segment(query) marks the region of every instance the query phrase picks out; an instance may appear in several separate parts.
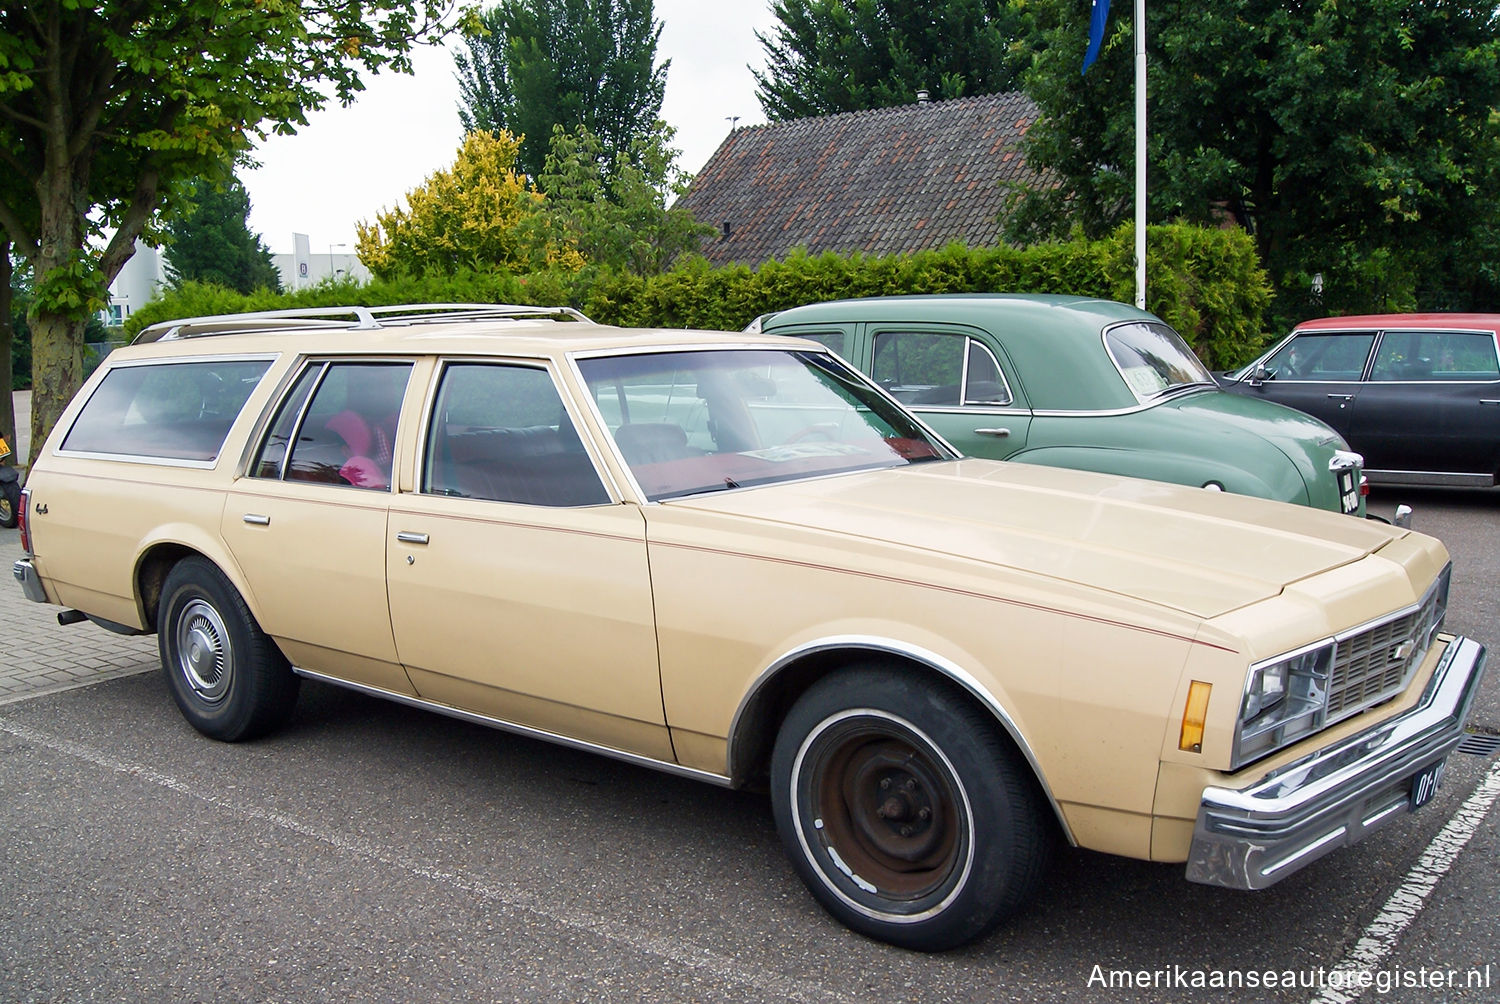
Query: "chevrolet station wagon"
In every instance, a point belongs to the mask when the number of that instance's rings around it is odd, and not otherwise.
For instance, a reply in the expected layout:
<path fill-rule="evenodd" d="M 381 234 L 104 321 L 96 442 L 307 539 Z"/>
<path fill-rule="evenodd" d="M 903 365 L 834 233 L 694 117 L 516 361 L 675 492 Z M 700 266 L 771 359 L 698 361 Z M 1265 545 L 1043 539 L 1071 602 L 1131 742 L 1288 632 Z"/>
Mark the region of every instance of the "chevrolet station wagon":
<path fill-rule="evenodd" d="M 1124 304 L 1084 297 L 998 294 L 955 294 L 872 298 L 821 303 L 788 310 L 760 319 L 760 330 L 814 339 L 852 362 L 962 451 L 972 456 L 1154 479 L 1363 515 L 1362 461 L 1332 427 L 1289 408 L 1226 394 L 1175 331 L 1153 315 Z"/>
<path fill-rule="evenodd" d="M 425 307 L 280 312 L 166 322 L 110 356 L 76 396 L 38 453 L 23 495 L 23 555 L 13 572 L 28 599 L 64 606 L 60 620 L 158 636 L 165 689 L 195 729 L 224 742 L 268 736 L 290 717 L 304 677 L 724 786 L 764 786 L 786 852 L 810 892 L 845 925 L 900 946 L 939 951 L 975 939 L 1026 902 L 1058 843 L 1181 866 L 1188 880 L 1247 890 L 1268 886 L 1428 801 L 1457 742 L 1484 670 L 1484 647 L 1443 631 L 1451 568 L 1441 543 L 1405 528 L 1239 495 L 1052 467 L 968 459 L 821 344 L 778 336 L 611 328 L 559 309 Z"/>
<path fill-rule="evenodd" d="M 1376 483 L 1492 487 L 1500 480 L 1500 314 L 1433 314 L 1334 317 L 1305 322 L 1256 362 L 1222 379 L 1225 389 L 1251 399 L 1284 404 L 1307 412 L 1338 430 L 1367 460 L 1369 480 Z"/>

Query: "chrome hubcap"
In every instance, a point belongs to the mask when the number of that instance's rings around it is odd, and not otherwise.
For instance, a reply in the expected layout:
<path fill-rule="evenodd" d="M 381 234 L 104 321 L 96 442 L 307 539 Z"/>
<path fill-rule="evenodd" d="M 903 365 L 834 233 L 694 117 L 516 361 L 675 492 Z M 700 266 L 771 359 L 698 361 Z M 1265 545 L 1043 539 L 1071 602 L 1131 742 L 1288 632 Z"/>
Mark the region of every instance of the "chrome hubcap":
<path fill-rule="evenodd" d="M 184 610 L 179 620 L 176 635 L 179 673 L 199 698 L 208 703 L 217 703 L 226 696 L 232 679 L 233 661 L 228 631 L 217 611 L 203 600 L 193 600 Z"/>

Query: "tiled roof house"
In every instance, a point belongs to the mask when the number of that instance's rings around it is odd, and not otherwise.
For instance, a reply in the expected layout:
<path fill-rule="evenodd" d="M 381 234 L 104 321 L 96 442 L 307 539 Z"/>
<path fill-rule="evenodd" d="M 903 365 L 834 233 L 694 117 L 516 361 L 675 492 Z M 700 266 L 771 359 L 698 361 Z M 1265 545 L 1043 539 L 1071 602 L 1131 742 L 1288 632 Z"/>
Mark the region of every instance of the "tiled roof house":
<path fill-rule="evenodd" d="M 714 265 L 741 263 L 756 265 L 801 247 L 813 254 L 830 251 L 881 255 L 940 247 L 957 240 L 975 248 L 999 246 L 1000 218 L 1006 194 L 1001 182 L 1033 181 L 1018 144 L 1037 115 L 1036 105 L 1021 93 L 1007 93 L 824 116 L 737 129 L 724 141 L 677 204 L 719 231 L 704 239 L 701 251 Z"/>

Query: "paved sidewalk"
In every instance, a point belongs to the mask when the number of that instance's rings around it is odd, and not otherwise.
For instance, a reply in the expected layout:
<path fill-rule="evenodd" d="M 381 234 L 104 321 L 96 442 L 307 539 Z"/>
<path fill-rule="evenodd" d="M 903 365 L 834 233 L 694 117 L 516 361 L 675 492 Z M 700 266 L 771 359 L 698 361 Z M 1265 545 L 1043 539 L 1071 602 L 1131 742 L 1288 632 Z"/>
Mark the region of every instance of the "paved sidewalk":
<path fill-rule="evenodd" d="M 9 572 L 14 561 L 22 555 L 17 530 L 0 530 L 0 617 L 0 705 L 25 696 L 75 687 L 152 670 L 159 666 L 155 635 L 134 637 L 118 635 L 86 622 L 68 626 L 59 625 L 56 618 L 62 607 L 28 602 Z"/>

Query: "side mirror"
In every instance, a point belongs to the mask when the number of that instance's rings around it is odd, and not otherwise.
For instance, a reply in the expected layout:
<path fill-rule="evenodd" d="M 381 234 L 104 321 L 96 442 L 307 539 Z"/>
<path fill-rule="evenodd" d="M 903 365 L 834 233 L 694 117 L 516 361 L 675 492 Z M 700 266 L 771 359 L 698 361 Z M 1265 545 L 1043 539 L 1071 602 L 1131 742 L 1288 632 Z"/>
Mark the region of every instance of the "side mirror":
<path fill-rule="evenodd" d="M 1272 378 L 1273 374 L 1266 367 L 1263 362 L 1258 362 L 1249 375 L 1248 381 L 1251 386 L 1260 386 L 1266 381 Z"/>

